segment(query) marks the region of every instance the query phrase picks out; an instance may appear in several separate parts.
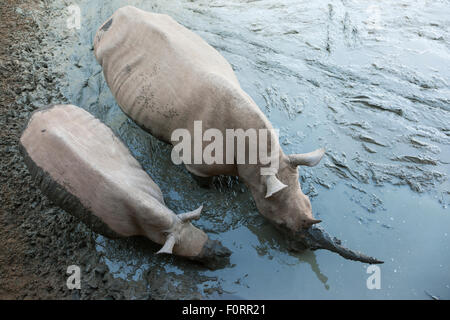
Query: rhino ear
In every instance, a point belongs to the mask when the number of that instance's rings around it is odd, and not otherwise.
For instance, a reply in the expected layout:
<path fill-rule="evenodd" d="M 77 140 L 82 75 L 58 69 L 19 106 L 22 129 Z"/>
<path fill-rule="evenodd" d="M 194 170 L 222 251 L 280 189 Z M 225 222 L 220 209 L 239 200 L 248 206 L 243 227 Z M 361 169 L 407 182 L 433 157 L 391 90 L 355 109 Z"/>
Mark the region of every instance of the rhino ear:
<path fill-rule="evenodd" d="M 283 184 L 280 180 L 279 181 L 275 175 L 267 175 L 266 178 L 266 187 L 267 189 L 265 198 L 269 198 L 270 197 L 274 194 L 278 192 L 287 187 L 287 185 Z"/>
<path fill-rule="evenodd" d="M 203 208 L 203 205 L 198 208 L 192 211 L 183 213 L 177 215 L 183 223 L 189 222 L 192 220 L 198 220 L 200 217 L 201 212 Z"/>
<path fill-rule="evenodd" d="M 290 163 L 294 166 L 304 165 L 307 166 L 314 166 L 318 164 L 322 158 L 325 153 L 325 149 L 323 147 L 312 152 L 307 153 L 303 154 L 293 154 L 288 156 L 289 158 Z"/>
<path fill-rule="evenodd" d="M 162 253 L 168 254 L 172 254 L 173 250 L 173 248 L 176 242 L 176 238 L 174 234 L 172 233 L 167 236 L 166 241 L 162 248 L 156 253 L 159 254 L 164 254 Z"/>

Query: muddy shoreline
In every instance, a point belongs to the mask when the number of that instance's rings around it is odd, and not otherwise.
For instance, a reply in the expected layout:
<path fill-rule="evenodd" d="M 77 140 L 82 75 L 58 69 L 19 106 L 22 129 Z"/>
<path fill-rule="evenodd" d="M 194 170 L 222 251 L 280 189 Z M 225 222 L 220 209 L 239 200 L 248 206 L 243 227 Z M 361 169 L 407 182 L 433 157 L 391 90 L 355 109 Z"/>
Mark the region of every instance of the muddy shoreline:
<path fill-rule="evenodd" d="M 62 74 L 53 71 L 51 65 L 55 63 L 55 52 L 62 42 L 52 43 L 52 32 L 47 28 L 53 15 L 53 9 L 48 1 L 24 1 L 6 0 L 0 7 L 0 26 L 1 30 L 0 47 L 1 92 L 0 97 L 0 126 L 2 127 L 0 145 L 1 176 L 0 233 L 0 299 L 190 299 L 199 299 L 203 297 L 192 284 L 174 286 L 174 282 L 180 282 L 174 275 L 165 275 L 164 270 L 150 270 L 138 281 L 120 279 L 113 276 L 102 258 L 104 254 L 96 249 L 96 235 L 84 225 L 49 201 L 39 190 L 32 180 L 19 152 L 19 140 L 21 132 L 31 112 L 48 104 L 67 102 L 58 89 Z M 81 289 L 69 290 L 66 285 L 67 269 L 71 265 L 78 265 L 81 271 Z M 138 239 L 145 245 L 156 251 L 156 246 L 143 239 Z"/>

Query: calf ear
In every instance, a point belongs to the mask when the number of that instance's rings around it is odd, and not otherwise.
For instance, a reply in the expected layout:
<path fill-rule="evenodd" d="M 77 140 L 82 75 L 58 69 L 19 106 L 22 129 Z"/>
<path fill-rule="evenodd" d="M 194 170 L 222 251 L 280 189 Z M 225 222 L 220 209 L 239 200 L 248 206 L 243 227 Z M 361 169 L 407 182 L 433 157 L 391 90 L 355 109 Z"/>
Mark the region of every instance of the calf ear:
<path fill-rule="evenodd" d="M 203 206 L 201 206 L 195 210 L 177 215 L 183 223 L 189 222 L 192 220 L 198 220 L 200 217 L 201 212 L 203 208 Z"/>
<path fill-rule="evenodd" d="M 297 166 L 301 165 L 310 166 L 314 166 L 318 164 L 322 158 L 325 153 L 325 149 L 321 148 L 316 150 L 315 151 L 303 154 L 293 154 L 288 156 L 290 162 L 292 166 Z"/>
<path fill-rule="evenodd" d="M 269 198 L 270 197 L 274 194 L 278 192 L 287 187 L 287 185 L 283 184 L 280 180 L 279 181 L 275 175 L 266 175 L 266 194 L 265 198 Z"/>
<path fill-rule="evenodd" d="M 157 253 L 158 254 L 166 253 L 167 254 L 172 254 L 174 245 L 176 244 L 176 239 L 175 235 L 171 233 L 167 236 L 165 244 L 163 246 Z"/>

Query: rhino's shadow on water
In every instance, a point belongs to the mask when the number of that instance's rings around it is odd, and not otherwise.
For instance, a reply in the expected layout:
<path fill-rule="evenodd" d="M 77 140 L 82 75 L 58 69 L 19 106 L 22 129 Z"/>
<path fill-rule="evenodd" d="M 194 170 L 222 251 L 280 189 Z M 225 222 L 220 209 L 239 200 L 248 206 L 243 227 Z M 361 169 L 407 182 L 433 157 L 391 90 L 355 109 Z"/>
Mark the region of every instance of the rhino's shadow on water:
<path fill-rule="evenodd" d="M 328 277 L 321 272 L 319 265 L 316 258 L 316 254 L 312 251 L 310 250 L 306 250 L 302 253 L 298 253 L 294 252 L 291 254 L 294 255 L 301 261 L 309 264 L 311 268 L 311 269 L 320 281 L 322 283 L 323 283 L 325 289 L 328 290 L 330 289 L 330 285 L 327 283 L 328 279 Z"/>
<path fill-rule="evenodd" d="M 323 284 L 325 289 L 329 291 L 328 277 L 321 272 L 319 264 L 318 264 L 315 252 L 308 249 L 301 252 L 292 250 L 290 247 L 288 239 L 286 238 L 268 222 L 263 220 L 265 218 L 259 217 L 262 221 L 259 225 L 255 224 L 248 224 L 247 227 L 253 234 L 257 236 L 259 243 L 256 249 L 260 256 L 266 256 L 272 259 L 272 255 L 269 251 L 273 251 L 288 255 L 298 260 L 295 264 L 300 263 L 305 263 L 309 265 L 319 281 Z"/>

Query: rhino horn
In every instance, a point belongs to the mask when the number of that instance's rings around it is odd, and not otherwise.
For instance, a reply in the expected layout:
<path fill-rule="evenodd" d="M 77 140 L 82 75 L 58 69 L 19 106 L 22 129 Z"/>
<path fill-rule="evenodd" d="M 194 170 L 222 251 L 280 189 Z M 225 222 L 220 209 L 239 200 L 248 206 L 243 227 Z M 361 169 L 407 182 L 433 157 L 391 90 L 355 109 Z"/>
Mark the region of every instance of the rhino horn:
<path fill-rule="evenodd" d="M 288 156 L 289 158 L 290 163 L 294 166 L 304 165 L 305 166 L 314 166 L 318 164 L 322 158 L 325 153 L 325 149 L 323 147 L 312 152 L 307 153 L 303 154 L 293 154 Z"/>
<path fill-rule="evenodd" d="M 311 226 L 315 224 L 321 223 L 322 221 L 323 220 L 311 219 L 308 221 L 308 225 Z"/>

